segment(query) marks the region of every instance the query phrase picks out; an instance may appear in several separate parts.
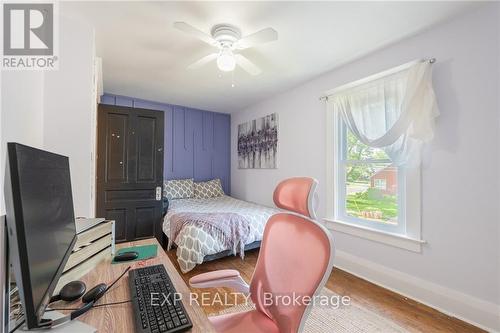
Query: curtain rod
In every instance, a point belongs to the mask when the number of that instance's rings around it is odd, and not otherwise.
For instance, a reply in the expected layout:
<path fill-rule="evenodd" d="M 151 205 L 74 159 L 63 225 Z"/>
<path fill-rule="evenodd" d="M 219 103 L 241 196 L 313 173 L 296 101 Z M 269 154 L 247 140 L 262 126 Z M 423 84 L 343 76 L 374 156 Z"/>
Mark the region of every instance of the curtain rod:
<path fill-rule="evenodd" d="M 330 96 L 334 94 L 347 89 L 352 88 L 365 83 L 396 73 L 406 69 L 417 63 L 422 62 L 428 62 L 432 64 L 436 62 L 436 58 L 431 58 L 429 59 L 415 60 L 401 65 L 388 70 L 383 71 L 365 78 L 348 83 L 328 91 L 323 95 L 319 97 L 319 100 L 322 101 L 328 100 L 328 96 Z"/>

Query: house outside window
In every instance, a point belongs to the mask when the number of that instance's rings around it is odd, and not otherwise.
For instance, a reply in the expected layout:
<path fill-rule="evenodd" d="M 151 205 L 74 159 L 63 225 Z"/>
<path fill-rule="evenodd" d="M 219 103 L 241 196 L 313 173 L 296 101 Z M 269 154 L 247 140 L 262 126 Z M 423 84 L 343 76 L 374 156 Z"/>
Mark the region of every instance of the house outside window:
<path fill-rule="evenodd" d="M 337 137 L 337 152 L 336 157 L 337 172 L 335 211 L 335 215 L 338 220 L 375 229 L 402 234 L 406 231 L 404 208 L 405 194 L 403 187 L 398 187 L 398 183 L 405 180 L 398 181 L 398 178 L 404 177 L 404 168 L 395 167 L 387 154 L 381 149 L 369 147 L 358 140 L 349 130 L 340 117 L 336 120 L 338 124 Z"/>

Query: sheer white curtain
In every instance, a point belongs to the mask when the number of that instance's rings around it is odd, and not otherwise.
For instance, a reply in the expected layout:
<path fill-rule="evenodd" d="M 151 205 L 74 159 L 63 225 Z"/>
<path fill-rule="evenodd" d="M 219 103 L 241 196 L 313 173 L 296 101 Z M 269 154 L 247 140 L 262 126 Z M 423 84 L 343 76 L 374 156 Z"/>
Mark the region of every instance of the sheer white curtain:
<path fill-rule="evenodd" d="M 339 112 L 350 130 L 360 141 L 369 146 L 384 149 L 395 165 L 406 165 L 410 166 L 419 164 L 421 147 L 424 142 L 430 141 L 433 137 L 435 119 L 439 114 L 432 84 L 432 66 L 428 61 L 416 63 L 409 68 L 328 96 L 328 102 L 335 113 Z"/>

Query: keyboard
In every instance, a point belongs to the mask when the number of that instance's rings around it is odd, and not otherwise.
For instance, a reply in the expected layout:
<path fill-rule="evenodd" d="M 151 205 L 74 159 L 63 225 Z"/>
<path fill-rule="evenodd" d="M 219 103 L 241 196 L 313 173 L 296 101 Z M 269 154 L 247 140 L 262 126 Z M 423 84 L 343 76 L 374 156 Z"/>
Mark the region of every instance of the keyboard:
<path fill-rule="evenodd" d="M 133 306 L 136 328 L 136 333 L 167 333 L 182 332 L 191 328 L 192 323 L 181 301 L 174 298 L 175 289 L 163 265 L 154 265 L 131 270 L 129 272 L 129 285 Z"/>

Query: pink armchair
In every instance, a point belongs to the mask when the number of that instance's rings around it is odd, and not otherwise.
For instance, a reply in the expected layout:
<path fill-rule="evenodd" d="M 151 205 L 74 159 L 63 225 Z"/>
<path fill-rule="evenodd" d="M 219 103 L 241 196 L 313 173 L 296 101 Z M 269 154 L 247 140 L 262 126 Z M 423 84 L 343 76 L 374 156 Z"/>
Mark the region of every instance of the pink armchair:
<path fill-rule="evenodd" d="M 221 270 L 198 275 L 190 279 L 190 285 L 195 288 L 230 287 L 242 293 L 251 293 L 251 298 L 255 305 L 255 310 L 210 317 L 212 323 L 217 331 L 227 333 L 253 332 L 280 333 L 293 333 L 302 331 L 312 305 L 306 302 L 288 303 L 279 300 L 286 296 L 300 295 L 304 300 L 315 295 L 322 289 L 332 270 L 334 249 L 330 233 L 321 225 L 314 220 L 317 197 L 316 193 L 317 181 L 311 178 L 302 177 L 288 179 L 278 184 L 273 196 L 276 206 L 291 211 L 276 214 L 270 218 L 266 225 L 259 255 L 253 277 L 249 287 L 236 270 Z"/>

